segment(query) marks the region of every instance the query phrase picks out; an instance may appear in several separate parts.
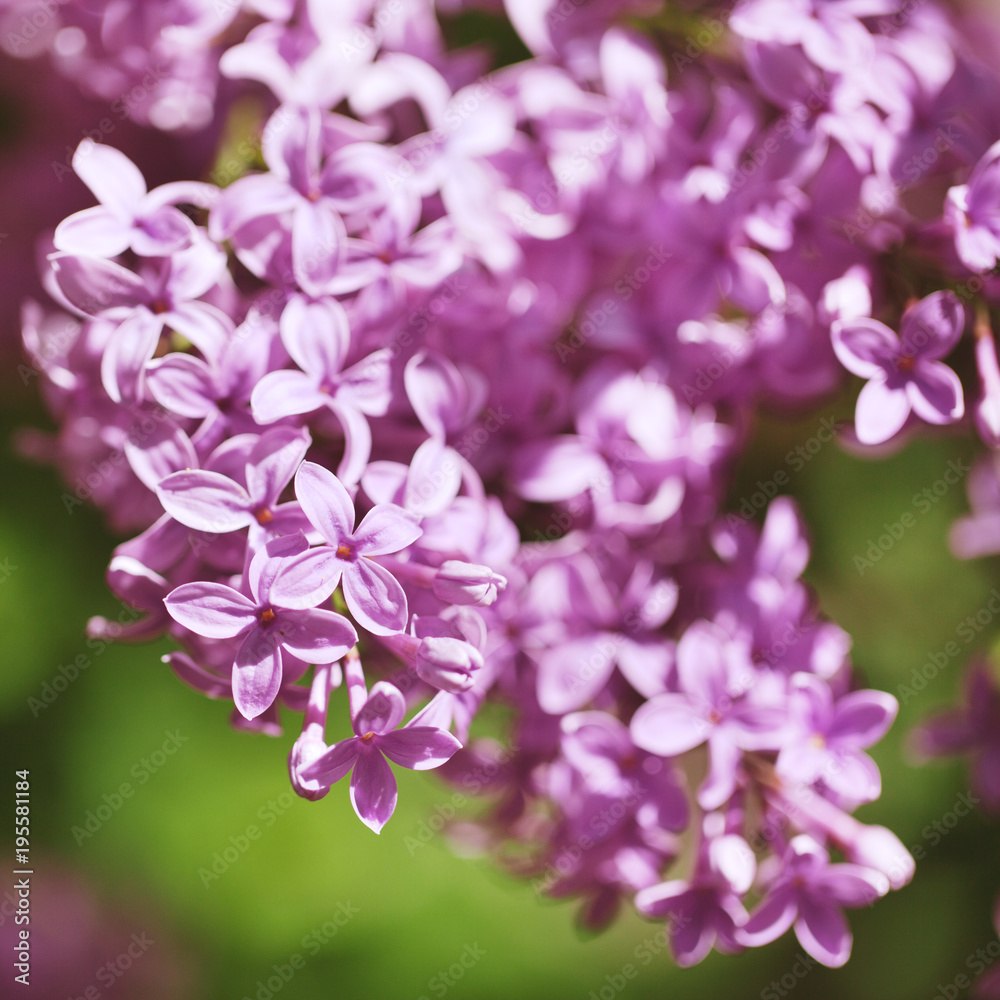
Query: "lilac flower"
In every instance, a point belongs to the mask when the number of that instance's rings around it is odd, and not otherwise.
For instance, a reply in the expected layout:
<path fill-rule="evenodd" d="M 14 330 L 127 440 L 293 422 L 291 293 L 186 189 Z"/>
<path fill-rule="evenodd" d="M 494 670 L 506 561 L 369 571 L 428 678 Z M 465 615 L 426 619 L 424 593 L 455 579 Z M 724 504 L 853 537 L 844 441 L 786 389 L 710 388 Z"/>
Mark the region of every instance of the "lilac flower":
<path fill-rule="evenodd" d="M 309 524 L 299 504 L 294 502 L 279 504 L 279 497 L 296 472 L 311 442 L 308 432 L 289 428 L 277 428 L 262 434 L 247 458 L 243 469 L 245 485 L 219 472 L 207 470 L 182 471 L 171 474 L 160 481 L 156 490 L 165 511 L 182 524 L 197 530 L 212 533 L 232 532 L 249 526 L 252 545 L 271 537 L 309 529 Z"/>
<path fill-rule="evenodd" d="M 405 701 L 398 689 L 388 682 L 381 681 L 376 684 L 352 722 L 355 736 L 336 743 L 301 772 L 305 779 L 329 786 L 353 770 L 350 786 L 350 798 L 356 814 L 374 833 L 379 833 L 394 812 L 397 799 L 396 781 L 386 759 L 406 768 L 424 770 L 438 767 L 450 759 L 462 744 L 447 731 L 428 726 L 410 725 L 397 729 L 405 713 Z"/>
<path fill-rule="evenodd" d="M 735 790 L 738 770 L 743 750 L 778 750 L 788 722 L 781 704 L 769 704 L 760 698 L 760 689 L 765 687 L 747 663 L 741 666 L 734 657 L 735 649 L 707 622 L 696 623 L 688 628 L 677 648 L 677 667 L 681 690 L 656 695 L 638 709 L 630 724 L 631 736 L 638 747 L 663 757 L 674 757 L 708 741 L 711 761 L 709 773 L 698 794 L 700 804 L 707 809 L 720 807 Z"/>
<path fill-rule="evenodd" d="M 844 799 L 855 802 L 872 801 L 881 794 L 881 779 L 875 763 L 862 750 L 878 741 L 889 730 L 899 706 L 891 695 L 878 691 L 854 691 L 835 700 L 828 684 L 819 678 L 806 674 L 797 674 L 792 678 L 790 696 L 793 734 L 783 743 L 776 762 L 777 773 L 789 782 L 806 785 L 820 780 Z"/>
<path fill-rule="evenodd" d="M 398 552 L 413 543 L 421 534 L 419 526 L 402 509 L 390 504 L 375 505 L 355 528 L 354 503 L 343 484 L 327 470 L 311 462 L 303 462 L 296 476 L 296 494 L 306 517 L 327 543 L 293 559 L 283 575 L 281 589 L 286 601 L 293 601 L 291 606 L 310 607 L 327 598 L 341 583 L 346 604 L 357 622 L 374 634 L 385 635 L 401 631 L 408 620 L 406 595 L 393 575 L 372 557 Z"/>
<path fill-rule="evenodd" d="M 389 401 L 390 353 L 384 350 L 373 353 L 345 371 L 341 369 L 351 341 L 346 312 L 337 300 L 329 299 L 313 302 L 297 296 L 289 302 L 281 316 L 281 340 L 302 371 L 270 371 L 255 385 L 251 398 L 254 419 L 265 426 L 289 416 L 305 414 L 327 406 L 342 424 L 346 448 L 337 474 L 347 482 L 356 483 L 370 456 L 371 434 L 365 415 L 385 414 Z"/>
<path fill-rule="evenodd" d="M 60 224 L 53 238 L 56 248 L 64 252 L 107 257 L 114 257 L 130 248 L 140 255 L 148 257 L 167 257 L 192 245 L 197 237 L 195 225 L 174 205 L 173 200 L 208 199 L 215 190 L 206 185 L 182 184 L 166 185 L 149 194 L 140 171 L 127 157 L 116 149 L 87 140 L 78 147 L 73 158 L 73 169 L 100 201 L 100 205 L 74 214 Z"/>
<path fill-rule="evenodd" d="M 862 390 L 857 403 L 856 424 L 858 439 L 865 444 L 879 444 L 890 439 L 902 428 L 912 410 L 918 417 L 932 424 L 945 424 L 960 419 L 964 412 L 962 386 L 956 374 L 938 360 L 950 352 L 957 343 L 964 329 L 964 311 L 956 296 L 949 292 L 937 292 L 907 309 L 902 318 L 900 337 L 877 320 L 854 320 L 833 325 L 833 344 L 841 363 L 853 373 L 869 380 Z"/>
<path fill-rule="evenodd" d="M 116 323 L 103 354 L 101 366 L 102 384 L 113 401 L 136 398 L 138 379 L 155 352 L 165 325 L 179 333 L 208 354 L 220 348 L 233 323 L 225 314 L 200 298 L 219 280 L 226 261 L 224 255 L 213 245 L 201 240 L 188 248 L 149 266 L 143 274 L 136 274 L 113 262 L 96 257 L 70 254 L 54 254 L 51 259 L 58 288 L 70 306 L 89 316 L 106 318 Z"/>
<path fill-rule="evenodd" d="M 294 791 L 314 801 L 350 769 L 354 810 L 379 831 L 396 803 L 390 761 L 439 772 L 465 793 L 490 793 L 490 805 L 452 832 L 471 849 L 492 851 L 550 896 L 580 896 L 586 926 L 605 927 L 627 897 L 667 927 L 680 964 L 769 939 L 795 923 L 812 954 L 839 963 L 851 941 L 839 909 L 911 879 L 915 862 L 890 830 L 858 822 L 850 810 L 878 794 L 881 777 L 865 753 L 896 714 L 890 696 L 854 689 L 849 636 L 823 614 L 802 576 L 809 559 L 808 527 L 778 478 L 761 481 L 729 510 L 734 473 L 761 405 L 811 412 L 837 388 L 842 365 L 869 380 L 858 401 L 857 439 L 870 445 L 963 416 L 962 385 L 941 361 L 961 337 L 965 314 L 950 288 L 961 261 L 981 272 L 961 290 L 976 312 L 977 426 L 988 447 L 999 435 L 1000 372 L 987 318 L 999 295 L 992 215 L 996 146 L 968 173 L 999 127 L 990 99 L 990 45 L 937 0 L 886 28 L 896 0 L 744 0 L 727 23 L 736 43 L 696 61 L 684 47 L 664 48 L 659 14 L 642 0 L 591 0 L 568 17 L 556 2 L 497 3 L 538 58 L 492 66 L 488 47 L 453 48 L 440 20 L 468 4 L 345 4 L 258 0 L 214 10 L 208 0 L 153 5 L 123 0 L 99 16 L 67 2 L 33 44 L 92 93 L 125 99 L 125 115 L 178 131 L 209 121 L 217 72 L 227 75 L 224 145 L 216 128 L 172 143 L 220 186 L 172 182 L 148 192 L 142 162 L 85 142 L 73 165 L 101 204 L 66 219 L 42 246 L 44 290 L 62 309 L 24 309 L 25 382 L 38 374 L 58 432 L 23 436 L 24 450 L 61 466 L 67 510 L 91 499 L 115 528 L 139 533 L 115 548 L 107 583 L 138 616 L 126 638 L 167 634 L 183 646 L 166 659 L 179 679 L 209 697 L 232 700 L 235 727 L 276 736 L 291 713 L 305 713 L 287 764 Z M 1000 550 L 1000 482 L 992 459 L 969 476 L 973 515 L 956 525 L 953 542 L 964 555 Z M 985 789 L 994 765 L 987 725 L 945 725 L 938 743 L 972 750 Z M 459 753 L 492 705 L 502 705 L 510 729 Z M 354 736 L 328 747 L 325 734 L 344 685 Z M 275 109 L 258 134 L 240 133 L 248 98 Z M 36 220 L 0 252 L 30 259 Z M 746 918 L 756 864 L 749 842 L 758 846 L 763 902 Z M 380 678 L 369 697 L 356 633 Z M 792 472 L 813 457 L 812 441 L 785 456 Z M 900 337 L 868 317 L 904 314 Z M 116 638 L 115 621 L 91 620 L 92 636 Z M 354 622 L 318 605 L 344 599 Z M 980 131 L 953 128 L 955 107 Z M 137 65 L 158 67 L 137 92 Z M 34 183 L 50 171 L 26 159 Z"/>
<path fill-rule="evenodd" d="M 978 162 L 967 184 L 951 188 L 948 193 L 944 218 L 952 228 L 957 252 L 963 264 L 972 271 L 982 273 L 992 269 L 1000 256 L 1000 143 L 994 143 Z"/>
<path fill-rule="evenodd" d="M 843 966 L 851 954 L 852 936 L 842 913 L 842 907 L 860 907 L 868 905 L 888 890 L 888 879 L 871 869 L 852 864 L 830 864 L 828 853 L 809 835 L 799 835 L 791 841 L 781 861 L 781 868 L 768 882 L 767 894 L 737 933 L 737 940 L 746 945 L 761 945 L 777 939 L 794 924 L 796 936 L 804 949 L 817 960 L 830 967 Z"/>
<path fill-rule="evenodd" d="M 952 526 L 949 540 L 952 553 L 965 560 L 1000 553 L 1000 469 L 997 454 L 994 452 L 980 458 L 969 472 L 967 491 L 972 513 L 959 519 Z"/>
<path fill-rule="evenodd" d="M 704 836 L 700 847 L 696 871 L 691 879 L 677 879 L 645 888 L 636 894 L 635 903 L 640 913 L 654 919 L 666 918 L 672 955 L 679 966 L 686 967 L 699 963 L 714 946 L 721 951 L 736 952 L 742 947 L 738 930 L 747 921 L 747 914 L 739 899 L 752 885 L 755 869 L 754 856 L 745 840 L 737 835 L 720 832 L 716 836 Z M 715 833 L 721 816 L 714 814 L 706 818 L 705 827 Z"/>
<path fill-rule="evenodd" d="M 568 761 L 587 778 L 588 791 L 603 800 L 626 800 L 640 827 L 650 830 L 680 831 L 688 825 L 689 811 L 684 792 L 670 763 L 640 751 L 632 741 L 627 727 L 612 715 L 601 712 L 580 712 L 563 716 L 561 747 Z M 590 829 L 596 832 L 600 828 L 592 825 Z"/>
<path fill-rule="evenodd" d="M 925 722 L 914 733 L 916 749 L 927 757 L 961 754 L 970 755 L 973 790 L 989 810 L 1000 812 L 1000 698 L 990 665 L 987 661 L 977 658 L 970 663 L 964 679 L 965 706 L 938 714 Z"/>
<path fill-rule="evenodd" d="M 347 619 L 331 611 L 316 609 L 288 609 L 273 601 L 272 590 L 292 548 L 283 539 L 271 543 L 259 552 L 250 563 L 246 578 L 247 595 L 222 584 L 203 582 L 185 584 L 173 590 L 165 600 L 167 610 L 176 621 L 197 634 L 214 639 L 240 639 L 233 666 L 233 695 L 238 709 L 248 719 L 255 719 L 273 703 L 282 682 L 282 652 L 316 663 L 331 663 L 341 658 L 357 641 L 357 635 Z"/>

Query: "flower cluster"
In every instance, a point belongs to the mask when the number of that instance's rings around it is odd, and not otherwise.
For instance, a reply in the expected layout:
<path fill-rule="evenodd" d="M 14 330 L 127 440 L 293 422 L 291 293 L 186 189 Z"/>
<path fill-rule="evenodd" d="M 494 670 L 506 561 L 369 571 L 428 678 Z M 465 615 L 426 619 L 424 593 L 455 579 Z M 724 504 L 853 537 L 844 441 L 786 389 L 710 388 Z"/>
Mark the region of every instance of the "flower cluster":
<path fill-rule="evenodd" d="M 742 0 L 732 11 L 712 3 L 506 1 L 506 15 L 531 55 L 514 64 L 446 42 L 471 3 L 400 0 L 114 3 L 102 11 L 70 1 L 59 6 L 53 56 L 100 94 L 151 57 L 159 75 L 133 113 L 161 129 L 194 128 L 230 105 L 214 98 L 216 79 L 269 109 L 253 156 L 221 184 L 178 180 L 150 191 L 135 164 L 111 147 L 85 140 L 72 165 L 98 202 L 56 228 L 43 279 L 59 310 L 27 304 L 23 337 L 60 425 L 54 451 L 75 491 L 67 506 L 92 497 L 117 530 L 139 532 L 114 551 L 108 586 L 143 615 L 128 628 L 134 640 L 167 633 L 184 648 L 166 657 L 178 677 L 211 697 L 233 699 L 235 725 L 274 734 L 290 712 L 305 714 L 288 766 L 295 791 L 315 800 L 350 773 L 350 801 L 361 820 L 378 833 L 397 804 L 392 764 L 428 770 L 490 795 L 494 806 L 472 836 L 549 895 L 582 897 L 585 924 L 607 924 L 623 898 L 668 925 L 678 963 L 772 941 L 793 926 L 804 949 L 831 967 L 847 961 L 852 937 L 842 914 L 908 882 L 914 862 L 893 833 L 851 815 L 880 794 L 880 773 L 867 753 L 896 717 L 893 697 L 855 687 L 846 633 L 823 617 L 801 577 L 810 549 L 794 502 L 774 498 L 762 527 L 727 509 L 726 496 L 757 407 L 814 407 L 852 373 L 862 378 L 852 447 L 890 446 L 924 427 L 965 426 L 967 400 L 985 444 L 1000 446 L 1000 373 L 990 323 L 1000 242 L 996 35 L 936 0 Z M 976 480 L 977 526 L 957 533 L 965 549 L 1000 550 L 1000 481 L 992 464 Z M 504 705 L 512 718 L 506 745 L 471 734 L 485 704 Z M 329 719 L 332 692 L 346 687 L 349 719 Z M 974 360 L 958 347 L 973 324 Z"/>

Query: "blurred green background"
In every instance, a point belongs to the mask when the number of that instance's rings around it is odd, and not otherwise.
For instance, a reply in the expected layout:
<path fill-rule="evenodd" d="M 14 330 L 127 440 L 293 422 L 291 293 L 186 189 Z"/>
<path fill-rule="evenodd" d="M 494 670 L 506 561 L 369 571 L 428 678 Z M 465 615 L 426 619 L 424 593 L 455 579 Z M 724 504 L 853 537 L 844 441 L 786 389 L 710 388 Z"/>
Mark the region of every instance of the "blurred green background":
<path fill-rule="evenodd" d="M 905 738 L 914 724 L 957 696 L 964 660 L 954 660 L 902 708 L 894 729 L 874 753 L 884 777 L 884 796 L 860 814 L 926 850 L 912 885 L 852 917 L 854 957 L 842 971 L 795 965 L 800 948 L 792 937 L 734 958 L 715 954 L 694 970 L 677 970 L 663 953 L 642 965 L 635 950 L 655 942 L 658 926 L 628 914 L 603 935 L 587 939 L 574 929 L 574 904 L 546 902 L 484 860 L 457 858 L 440 835 L 415 849 L 420 829 L 452 795 L 432 774 L 399 773 L 399 809 L 379 838 L 355 819 L 342 782 L 319 804 L 290 799 L 284 764 L 295 725 L 279 740 L 237 732 L 227 725 L 228 708 L 185 688 L 160 661 L 165 645 L 88 650 L 82 629 L 89 614 L 118 614 L 102 576 L 113 543 L 94 510 L 65 511 L 56 472 L 15 459 L 9 441 L 16 426 L 50 424 L 32 392 L 14 379 L 2 397 L 6 454 L 0 508 L 0 623 L 6 668 L 0 673 L 1 756 L 8 769 L 31 769 L 33 849 L 39 887 L 74 871 L 115 923 L 97 960 L 84 954 L 67 1000 L 85 995 L 205 998 L 295 998 L 546 997 L 683 997 L 930 998 L 965 971 L 968 956 L 997 938 L 989 917 L 1000 877 L 997 827 L 974 813 L 941 838 L 925 837 L 926 827 L 949 812 L 969 784 L 961 761 L 916 768 L 906 761 Z M 949 460 L 970 458 L 964 444 L 952 439 L 916 442 L 888 461 L 865 462 L 827 444 L 798 471 L 789 468 L 786 453 L 814 435 L 822 417 L 849 418 L 850 402 L 844 398 L 805 420 L 763 422 L 731 497 L 736 502 L 784 468 L 811 524 L 815 554 L 808 574 L 826 612 L 853 635 L 855 665 L 866 683 L 895 692 L 932 650 L 941 650 L 964 618 L 984 607 L 998 578 L 995 563 L 958 564 L 946 551 L 947 526 L 966 508 L 964 486 L 956 486 L 871 569 L 860 575 L 852 559 L 912 505 L 913 495 L 939 478 Z M 126 780 L 135 793 L 89 838 L 71 832 Z M 253 823 L 262 833 L 222 875 L 206 884 L 200 873 Z M 38 708 L 43 687 L 82 652 L 92 662 L 50 705 Z M 118 978 L 97 971 L 144 931 L 156 942 Z M 162 745 L 168 731 L 187 739 L 143 784 L 143 760 Z M 439 977 L 466 956 L 461 980 Z M 161 986 L 136 989 L 145 968 Z M 962 651 L 988 647 L 989 629 Z M 631 961 L 639 975 L 626 981 L 619 973 Z M 10 823 L 3 822 L 0 844 L 9 843 Z M 5 975 L 0 995 L 14 994 Z"/>

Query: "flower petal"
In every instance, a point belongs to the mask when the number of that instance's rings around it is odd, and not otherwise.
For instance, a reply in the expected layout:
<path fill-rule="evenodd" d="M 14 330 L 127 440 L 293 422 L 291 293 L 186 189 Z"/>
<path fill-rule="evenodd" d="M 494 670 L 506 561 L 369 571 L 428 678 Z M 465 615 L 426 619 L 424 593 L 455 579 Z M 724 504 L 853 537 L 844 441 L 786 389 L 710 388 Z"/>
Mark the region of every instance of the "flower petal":
<path fill-rule="evenodd" d="M 422 536 L 422 531 L 414 518 L 401 508 L 393 504 L 378 504 L 367 513 L 354 534 L 354 541 L 358 551 L 370 556 L 394 553 L 406 548 Z"/>
<path fill-rule="evenodd" d="M 256 622 L 256 605 L 246 597 L 232 588 L 222 584 L 207 582 L 185 583 L 174 589 L 164 600 L 167 610 L 176 621 L 196 634 L 215 639 L 233 638 Z"/>
<path fill-rule="evenodd" d="M 197 530 L 215 533 L 223 533 L 239 529 L 249 524 L 253 518 L 250 512 L 251 500 L 246 491 L 234 481 L 216 472 L 200 470 L 187 470 L 166 476 L 157 487 L 157 495 L 166 512 L 186 526 Z"/>
<path fill-rule="evenodd" d="M 114 147 L 85 140 L 80 143 L 73 156 L 72 163 L 74 171 L 100 202 L 124 217 L 132 217 L 137 211 L 140 203 L 147 192 L 147 187 L 141 171 L 127 156 Z"/>
<path fill-rule="evenodd" d="M 380 752 L 374 747 L 361 749 L 355 763 L 350 786 L 350 798 L 356 813 L 363 823 L 378 834 L 392 815 L 397 801 L 397 785 L 391 769 Z"/>
<path fill-rule="evenodd" d="M 254 502 L 269 508 L 276 504 L 281 493 L 293 478 L 311 444 L 311 438 L 307 430 L 281 427 L 265 432 L 252 450 L 246 464 L 247 489 Z"/>
<path fill-rule="evenodd" d="M 149 294 L 145 281 L 133 272 L 111 261 L 94 256 L 56 253 L 49 257 L 59 290 L 73 307 L 92 317 L 110 309 L 124 307 L 133 308 L 149 301 Z"/>
<path fill-rule="evenodd" d="M 416 770 L 423 770 L 435 768 L 447 762 L 462 745 L 454 736 L 443 730 L 430 727 L 413 727 L 400 729 L 386 734 L 378 740 L 378 747 L 390 760 L 401 766 Z"/>
<path fill-rule="evenodd" d="M 315 528 L 334 548 L 352 536 L 355 522 L 355 512 L 353 500 L 345 487 L 330 471 L 315 463 L 303 461 L 295 477 L 296 495 L 306 515 Z"/>
<path fill-rule="evenodd" d="M 358 756 L 358 745 L 359 741 L 357 737 L 351 737 L 335 744 L 326 751 L 323 755 L 303 769 L 301 773 L 304 778 L 317 781 L 325 785 L 332 785 L 343 777 L 352 769 Z"/>
<path fill-rule="evenodd" d="M 649 752 L 668 757 L 683 753 L 703 743 L 711 733 L 712 727 L 686 695 L 675 693 L 665 693 L 650 699 L 637 710 L 630 724 L 632 738 L 636 745 Z"/>
<path fill-rule="evenodd" d="M 314 412 L 328 403 L 328 397 L 319 391 L 312 377 L 300 371 L 282 370 L 269 372 L 263 376 L 254 388 L 251 395 L 252 418 L 260 425 L 272 424 L 286 417 Z"/>
<path fill-rule="evenodd" d="M 358 561 L 345 565 L 342 590 L 349 609 L 359 624 L 374 634 L 385 635 L 397 633 L 405 628 L 408 618 L 408 609 L 406 595 L 399 583 L 388 570 L 371 560 L 361 557 Z"/>
<path fill-rule="evenodd" d="M 146 365 L 146 383 L 154 398 L 164 407 L 179 416 L 200 419 L 215 411 L 216 388 L 211 369 L 202 359 L 185 354 L 173 353 Z"/>
<path fill-rule="evenodd" d="M 945 357 L 955 347 L 963 332 L 966 318 L 964 308 L 956 295 L 950 291 L 938 291 L 921 300 L 905 312 L 901 321 L 901 339 L 904 352 L 908 355 L 930 360 Z"/>
<path fill-rule="evenodd" d="M 852 936 L 842 912 L 837 906 L 805 897 L 800 901 L 798 918 L 795 923 L 796 936 L 804 949 L 825 966 L 837 968 L 845 964 L 850 955 L 852 944 Z"/>
<path fill-rule="evenodd" d="M 74 213 L 58 225 L 53 236 L 53 243 L 57 250 L 69 253 L 91 255 L 109 258 L 117 256 L 129 247 L 132 232 L 130 224 L 105 206 L 97 206 Z"/>
<path fill-rule="evenodd" d="M 255 719 L 273 704 L 280 688 L 282 680 L 281 650 L 274 633 L 255 627 L 244 639 L 237 653 L 232 676 L 234 702 L 237 708 L 246 719 Z"/>
<path fill-rule="evenodd" d="M 855 416 L 856 433 L 859 440 L 864 444 L 880 444 L 892 438 L 904 425 L 911 409 L 911 401 L 906 389 L 890 389 L 881 377 L 871 379 L 862 389 L 858 398 Z"/>
<path fill-rule="evenodd" d="M 334 612 L 320 609 L 284 610 L 278 612 L 278 633 L 281 644 L 286 650 L 308 663 L 332 663 L 342 658 L 358 641 L 357 633 L 345 617 Z"/>
<path fill-rule="evenodd" d="M 750 916 L 747 922 L 737 933 L 738 940 L 743 944 L 753 947 L 769 944 L 783 935 L 792 925 L 798 914 L 798 905 L 795 893 L 788 886 L 782 886 L 767 895 Z"/>
<path fill-rule="evenodd" d="M 296 610 L 312 608 L 328 598 L 340 582 L 346 562 L 337 557 L 334 550 L 327 546 L 322 546 L 290 559 L 274 579 L 269 595 L 272 602 L 279 607 Z"/>
<path fill-rule="evenodd" d="M 945 364 L 935 361 L 919 361 L 906 387 L 907 396 L 914 411 L 921 419 L 933 424 L 945 424 L 960 419 L 964 413 L 964 397 L 961 381 L 955 372 Z"/>
<path fill-rule="evenodd" d="M 390 732 L 398 726 L 405 713 L 406 706 L 404 697 L 396 686 L 386 681 L 379 681 L 373 687 L 364 706 L 362 707 L 353 723 L 353 727 L 359 737 L 368 732 L 373 732 L 379 735 Z"/>
<path fill-rule="evenodd" d="M 900 352 L 900 340 L 889 327 L 876 320 L 861 318 L 845 323 L 835 323 L 832 329 L 832 343 L 838 359 L 849 371 L 863 378 L 870 379 L 889 369 Z"/>
<path fill-rule="evenodd" d="M 101 359 L 102 384 L 113 401 L 134 400 L 138 393 L 139 378 L 145 367 L 153 357 L 158 343 L 162 327 L 160 319 L 144 308 L 138 308 L 121 322 L 110 336 Z"/>
<path fill-rule="evenodd" d="M 317 379 L 323 379 L 339 373 L 350 344 L 350 330 L 346 311 L 337 300 L 327 297 L 314 302 L 301 295 L 293 295 L 285 307 L 280 318 L 280 333 L 282 341 L 295 363 L 305 372 Z"/>
<path fill-rule="evenodd" d="M 828 740 L 836 740 L 839 744 L 864 749 L 879 741 L 892 725 L 898 711 L 898 702 L 893 696 L 883 691 L 871 690 L 859 690 L 845 695 L 836 702 L 833 713 L 833 719 L 827 735 Z"/>

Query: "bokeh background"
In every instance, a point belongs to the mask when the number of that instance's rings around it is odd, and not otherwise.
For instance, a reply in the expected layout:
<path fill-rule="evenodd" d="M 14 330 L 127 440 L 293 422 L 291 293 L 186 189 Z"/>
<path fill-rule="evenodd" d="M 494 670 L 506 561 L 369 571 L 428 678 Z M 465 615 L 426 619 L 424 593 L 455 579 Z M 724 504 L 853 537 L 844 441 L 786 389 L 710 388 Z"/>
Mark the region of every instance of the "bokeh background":
<path fill-rule="evenodd" d="M 912 498 L 971 452 L 954 438 L 917 441 L 887 460 L 869 463 L 827 443 L 800 466 L 787 455 L 810 442 L 824 418 L 847 421 L 854 407 L 848 395 L 796 419 L 762 416 L 730 497 L 734 507 L 783 469 L 814 533 L 814 557 L 807 575 L 825 611 L 854 637 L 853 659 L 863 683 L 891 691 L 904 701 L 892 733 L 873 750 L 884 780 L 883 797 L 858 815 L 887 826 L 924 855 L 911 886 L 850 917 L 856 938 L 851 963 L 836 972 L 803 961 L 794 937 L 738 957 L 713 954 L 695 970 L 678 970 L 662 949 L 660 927 L 627 913 L 598 938 L 577 931 L 573 903 L 545 901 L 486 858 L 461 856 L 435 828 L 453 807 L 453 791 L 430 774 L 399 772 L 400 806 L 379 838 L 355 819 L 344 782 L 319 804 L 292 799 L 284 766 L 295 728 L 277 739 L 237 732 L 228 726 L 228 709 L 184 687 L 159 660 L 168 645 L 94 647 L 82 631 L 90 614 L 116 618 L 123 609 L 106 591 L 102 575 L 115 539 L 93 509 L 64 505 L 65 486 L 54 470 L 20 456 L 28 428 L 53 428 L 16 346 L 16 307 L 32 291 L 32 233 L 88 202 L 78 181 L 55 182 L 43 165 L 64 160 L 86 123 L 103 115 L 36 64 L 0 60 L 0 361 L 0 656 L 0 796 L 2 869 L 12 857 L 13 770 L 31 769 L 34 985 L 28 992 L 11 984 L 10 875 L 0 877 L 1 997 L 232 1000 L 463 998 L 759 998 L 781 996 L 902 1000 L 970 995 L 956 980 L 996 937 L 991 910 L 1000 875 L 1000 824 L 953 812 L 970 788 L 962 761 L 916 767 L 906 743 L 914 724 L 958 698 L 966 656 L 989 649 L 1000 629 L 992 623 L 913 696 L 899 689 L 983 607 L 1000 580 L 997 560 L 960 564 L 947 553 L 947 527 L 967 506 L 961 483 L 924 514 Z M 121 122 L 115 144 L 140 149 L 157 182 L 175 168 L 159 139 Z M 917 522 L 875 565 L 860 573 L 854 559 L 907 510 Z M 85 823 L 125 781 L 134 791 L 93 833 Z M 212 865 L 234 842 L 247 848 L 214 879 Z M 178 736 L 175 754 L 150 759 L 172 732 Z M 73 681 L 55 682 L 85 662 Z M 242 839 L 253 824 L 260 839 Z"/>

